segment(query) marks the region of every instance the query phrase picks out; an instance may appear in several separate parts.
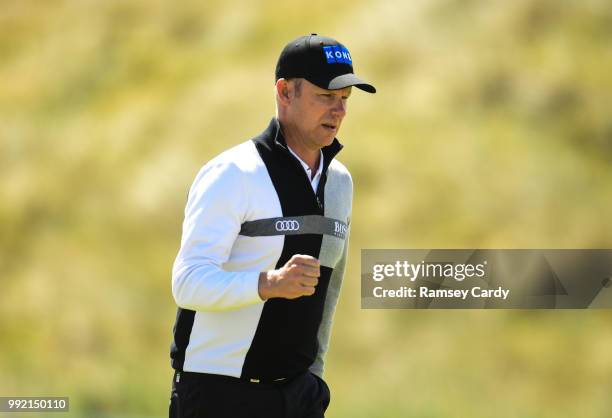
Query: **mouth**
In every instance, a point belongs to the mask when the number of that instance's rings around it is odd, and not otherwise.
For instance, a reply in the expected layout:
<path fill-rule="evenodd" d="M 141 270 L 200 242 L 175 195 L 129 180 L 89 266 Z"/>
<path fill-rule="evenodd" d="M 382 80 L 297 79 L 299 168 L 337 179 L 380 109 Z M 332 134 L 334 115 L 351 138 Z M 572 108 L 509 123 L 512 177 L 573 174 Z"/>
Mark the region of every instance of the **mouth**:
<path fill-rule="evenodd" d="M 337 129 L 337 125 L 333 124 L 322 123 L 322 127 L 330 132 L 335 132 Z"/>

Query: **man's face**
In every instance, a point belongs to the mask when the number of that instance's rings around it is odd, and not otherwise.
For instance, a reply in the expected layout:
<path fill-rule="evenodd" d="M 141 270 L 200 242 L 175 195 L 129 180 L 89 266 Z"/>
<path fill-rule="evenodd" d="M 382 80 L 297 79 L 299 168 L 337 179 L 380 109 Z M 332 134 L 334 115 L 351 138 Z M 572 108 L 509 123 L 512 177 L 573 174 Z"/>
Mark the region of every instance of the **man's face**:
<path fill-rule="evenodd" d="M 295 80 L 292 80 L 294 93 L 288 110 L 288 114 L 291 120 L 291 124 L 306 146 L 312 149 L 326 146 L 331 144 L 339 129 L 347 109 L 347 100 L 351 93 L 351 87 L 335 90 L 329 90 L 321 88 L 303 79 L 299 91 L 296 95 L 295 86 Z"/>

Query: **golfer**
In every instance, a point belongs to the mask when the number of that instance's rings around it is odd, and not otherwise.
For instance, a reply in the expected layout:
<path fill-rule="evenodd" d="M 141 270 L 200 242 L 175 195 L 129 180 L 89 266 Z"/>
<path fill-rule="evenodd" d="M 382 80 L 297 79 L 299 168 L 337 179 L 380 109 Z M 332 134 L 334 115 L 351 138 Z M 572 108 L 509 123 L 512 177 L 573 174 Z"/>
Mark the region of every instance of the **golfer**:
<path fill-rule="evenodd" d="M 343 147 L 336 138 L 346 113 L 352 86 L 373 94 L 376 88 L 354 75 L 351 54 L 345 46 L 333 39 L 313 34 L 290 41 L 281 52 L 275 71 L 276 115 L 261 134 L 220 154 L 202 167 L 190 188 L 183 225 L 181 246 L 173 267 L 172 292 L 178 307 L 171 350 L 171 364 L 174 369 L 170 406 L 170 418 L 278 418 L 323 418 L 330 401 L 330 391 L 323 378 L 324 357 L 328 349 L 333 314 L 337 303 L 346 261 L 352 200 L 352 181 L 349 172 L 335 157 Z"/>

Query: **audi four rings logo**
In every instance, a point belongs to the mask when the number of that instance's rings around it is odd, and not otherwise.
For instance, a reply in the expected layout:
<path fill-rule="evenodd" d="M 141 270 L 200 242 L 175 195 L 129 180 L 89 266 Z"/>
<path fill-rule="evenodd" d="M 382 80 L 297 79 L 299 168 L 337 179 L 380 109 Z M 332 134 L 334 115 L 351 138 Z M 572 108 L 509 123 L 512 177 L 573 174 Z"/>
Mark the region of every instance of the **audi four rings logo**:
<path fill-rule="evenodd" d="M 294 220 L 280 220 L 275 223 L 275 227 L 277 231 L 282 232 L 291 231 L 295 231 L 299 230 L 300 225 L 298 221 Z"/>

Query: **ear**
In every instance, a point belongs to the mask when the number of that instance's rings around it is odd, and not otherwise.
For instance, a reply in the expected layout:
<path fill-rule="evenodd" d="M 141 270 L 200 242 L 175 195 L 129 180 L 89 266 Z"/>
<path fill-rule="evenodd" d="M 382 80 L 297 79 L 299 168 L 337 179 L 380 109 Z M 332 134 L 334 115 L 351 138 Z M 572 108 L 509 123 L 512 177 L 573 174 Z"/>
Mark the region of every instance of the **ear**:
<path fill-rule="evenodd" d="M 279 99 L 283 104 L 288 104 L 290 100 L 290 96 L 292 87 L 288 81 L 284 78 L 280 78 L 276 83 L 276 92 Z"/>

